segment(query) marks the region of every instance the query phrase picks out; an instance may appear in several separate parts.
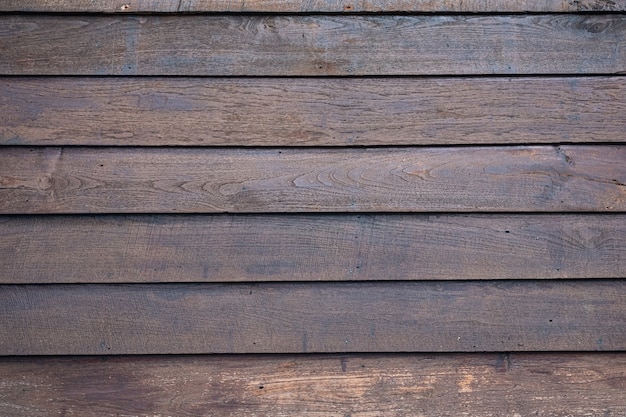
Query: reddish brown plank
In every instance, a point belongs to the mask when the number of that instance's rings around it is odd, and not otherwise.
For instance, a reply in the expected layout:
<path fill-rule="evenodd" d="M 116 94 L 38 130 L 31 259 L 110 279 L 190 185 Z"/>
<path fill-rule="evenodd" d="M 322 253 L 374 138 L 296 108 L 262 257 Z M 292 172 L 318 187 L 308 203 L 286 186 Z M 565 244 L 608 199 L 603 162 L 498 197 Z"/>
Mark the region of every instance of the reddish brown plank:
<path fill-rule="evenodd" d="M 322 79 L 138 78 L 45 78 L 1 78 L 0 84 L 0 144 L 29 145 L 146 145 L 304 146 L 557 143 L 570 142 L 620 142 L 626 140 L 626 81 L 625 77 L 511 78 Z"/>
<path fill-rule="evenodd" d="M 437 352 L 626 350 L 626 280 L 590 280 L 528 281 L 446 281 L 318 283 L 208 284 L 175 284 L 0 286 L 0 355 L 154 354 L 217 353 L 380 352 Z"/>
<path fill-rule="evenodd" d="M 300 281 L 365 280 L 533 279 L 554 278 L 626 278 L 626 215 L 276 215 L 228 215 L 190 216 L 186 215 L 102 216 L 46 216 L 0 217 L 0 283 L 90 283 L 169 282 Z"/>
<path fill-rule="evenodd" d="M 477 211 L 546 211 L 624 211 L 626 207 L 626 146 L 572 146 L 440 148 L 233 149 L 215 148 L 46 148 L 5 147 L 0 151 L 0 213 L 89 213 L 258 212 Z"/>
<path fill-rule="evenodd" d="M 114 417 L 122 415 L 143 416 L 168 415 L 185 416 L 214 415 L 240 417 L 247 416 L 327 416 L 331 417 L 360 416 L 452 416 L 469 415 L 479 417 L 506 416 L 598 416 L 619 417 L 626 414 L 626 355 L 622 353 L 580 354 L 514 354 L 503 354 L 265 356 L 220 356 L 72 358 L 4 358 L 0 360 L 0 413 L 14 417 L 47 417 L 52 415 Z"/>
<path fill-rule="evenodd" d="M 270 75 L 275 76 L 360 75 L 539 74 L 612 74 L 626 72 L 626 48 L 619 47 L 626 42 L 626 16 L 619 14 L 589 15 L 563 14 L 538 15 L 457 15 L 449 16 L 435 15 L 331 16 L 247 15 L 243 16 L 205 15 L 148 15 L 144 16 L 94 15 L 0 15 L 0 48 L 4 52 L 0 63 L 0 74 L 57 75 Z"/>
<path fill-rule="evenodd" d="M 154 12 L 161 13 L 210 12 L 350 12 L 394 12 L 398 11 L 413 12 L 547 12 L 626 11 L 626 0 L 566 0 L 544 0 L 540 1 L 522 0 L 466 0 L 462 1 L 444 0 L 233 0 L 188 0 L 174 1 L 152 0 L 31 0 L 0 0 L 0 11 L 41 12 L 83 12 L 116 13 Z"/>

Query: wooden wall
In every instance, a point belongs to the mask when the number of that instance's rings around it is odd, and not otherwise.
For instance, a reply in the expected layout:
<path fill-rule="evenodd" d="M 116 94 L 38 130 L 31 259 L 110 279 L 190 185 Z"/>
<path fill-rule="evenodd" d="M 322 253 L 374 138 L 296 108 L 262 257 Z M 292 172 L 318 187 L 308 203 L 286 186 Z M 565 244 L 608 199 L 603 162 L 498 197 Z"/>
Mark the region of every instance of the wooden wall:
<path fill-rule="evenodd" d="M 626 35 L 626 1 L 416 0 L 300 1 L 1 0 L 0 18 L 0 415 L 5 416 L 524 416 L 626 416 Z"/>

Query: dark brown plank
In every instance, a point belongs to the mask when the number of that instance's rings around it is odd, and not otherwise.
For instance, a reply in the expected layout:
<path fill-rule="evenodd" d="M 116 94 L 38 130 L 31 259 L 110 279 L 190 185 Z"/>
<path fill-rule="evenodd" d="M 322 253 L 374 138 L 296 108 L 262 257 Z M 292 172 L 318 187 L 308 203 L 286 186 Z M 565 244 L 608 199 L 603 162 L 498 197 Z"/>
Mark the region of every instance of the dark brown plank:
<path fill-rule="evenodd" d="M 116 216 L 48 216 L 0 217 L 0 283 L 83 283 L 291 281 L 368 280 L 531 279 L 554 278 L 626 278 L 626 215 L 359 215 L 222 215 L 204 216 L 172 215 Z"/>
<path fill-rule="evenodd" d="M 0 286 L 0 355 L 143 354 L 226 353 L 375 352 L 433 351 L 438 352 L 492 351 L 545 351 L 626 350 L 626 280 L 527 281 L 425 281 L 403 282 L 218 284 L 54 285 Z"/>
<path fill-rule="evenodd" d="M 626 73 L 626 48 L 619 47 L 626 42 L 626 16 L 621 14 L 589 15 L 551 14 L 547 15 L 477 16 L 460 15 L 344 16 L 316 15 L 312 16 L 260 15 L 232 16 L 217 15 L 149 16 L 90 15 L 74 16 L 42 15 L 5 15 L 0 17 L 0 48 L 4 53 L 0 63 L 0 74 L 117 75 L 272 75 L 276 76 L 323 75 L 546 74 Z"/>
<path fill-rule="evenodd" d="M 100 213 L 247 212 L 418 211 L 594 211 L 613 212 L 626 210 L 626 145 L 586 146 L 565 146 L 440 148 L 231 149 L 225 148 L 39 148 L 7 147 L 0 151 L 0 213 Z"/>
<path fill-rule="evenodd" d="M 67 358 L 4 358 L 0 360 L 0 414 L 15 417 L 47 417 L 52 415 L 114 417 L 122 415 L 143 416 L 169 415 L 186 416 L 214 415 L 239 417 L 248 416 L 453 416 L 469 415 L 479 417 L 506 416 L 597 416 L 620 417 L 626 414 L 626 353 L 578 354 L 513 354 L 390 355 L 222 356 Z"/>
<path fill-rule="evenodd" d="M 312 79 L 98 78 L 46 78 L 2 78 L 0 82 L 0 144 L 29 145 L 174 145 L 303 146 L 484 144 L 591 142 L 618 142 L 626 140 L 626 78 L 620 77 L 523 78 Z"/>
<path fill-rule="evenodd" d="M 41 12 L 85 12 L 118 13 L 153 12 L 163 13 L 196 12 L 353 12 L 394 12 L 398 11 L 413 12 L 570 12 L 593 11 L 626 11 L 626 0 L 565 0 L 466 0 L 462 1 L 446 0 L 186 0 L 174 1 L 152 0 L 31 0 L 0 0 L 0 11 Z"/>

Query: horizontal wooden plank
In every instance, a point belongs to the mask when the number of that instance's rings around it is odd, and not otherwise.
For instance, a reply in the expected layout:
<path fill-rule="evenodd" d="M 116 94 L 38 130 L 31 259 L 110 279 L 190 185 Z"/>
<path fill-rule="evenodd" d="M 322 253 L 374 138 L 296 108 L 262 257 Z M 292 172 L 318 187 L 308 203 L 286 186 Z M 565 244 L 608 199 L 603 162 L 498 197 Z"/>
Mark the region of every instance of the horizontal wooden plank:
<path fill-rule="evenodd" d="M 547 12 L 626 11 L 626 0 L 581 0 L 577 1 L 549 0 L 536 1 L 524 0 L 467 0 L 463 1 L 441 0 L 265 0 L 185 0 L 178 1 L 144 0 L 59 0 L 0 0 L 0 11 L 41 12 L 78 12 L 123 13 L 149 12 L 166 13 L 205 12 L 325 12 L 430 12 Z"/>
<path fill-rule="evenodd" d="M 527 281 L 445 281 L 318 283 L 75 285 L 0 285 L 0 355 L 152 354 L 221 353 L 384 352 L 547 351 L 626 350 L 626 280 Z"/>
<path fill-rule="evenodd" d="M 329 79 L 131 78 L 12 78 L 0 78 L 0 144 L 27 145 L 161 145 L 285 146 L 507 144 L 626 141 L 626 77 L 512 78 L 441 78 Z"/>
<path fill-rule="evenodd" d="M 55 216 L 0 217 L 0 283 L 81 283 L 291 281 L 504 279 L 583 278 L 626 278 L 626 215 L 363 215 L 223 215 Z"/>
<path fill-rule="evenodd" d="M 97 417 L 176 415 L 181 417 L 204 415 L 237 416 L 327 416 L 331 417 L 360 416 L 454 416 L 469 415 L 479 417 L 508 416 L 598 416 L 619 417 L 626 414 L 626 353 L 565 354 L 513 354 L 375 355 L 215 356 L 143 357 L 1 358 L 0 363 L 0 414 L 16 417 L 47 417 L 53 415 Z"/>
<path fill-rule="evenodd" d="M 5 147 L 0 150 L 0 213 L 67 213 L 279 212 L 470 211 L 516 211 L 588 211 L 613 212 L 626 210 L 626 145 L 587 146 L 579 145 L 558 146 L 439 148 L 294 148 L 248 149 L 234 148 L 44 148 Z"/>
<path fill-rule="evenodd" d="M 519 74 L 589 74 L 626 72 L 626 48 L 621 47 L 626 41 L 626 17 L 622 14 L 587 15 L 561 14 L 540 15 L 444 16 L 438 15 L 330 16 L 248 15 L 240 16 L 218 15 L 157 15 L 135 16 L 103 15 L 9 15 L 0 16 L 0 48 L 3 52 L 0 74 L 115 75 L 253 75 L 257 76 L 376 75 Z"/>

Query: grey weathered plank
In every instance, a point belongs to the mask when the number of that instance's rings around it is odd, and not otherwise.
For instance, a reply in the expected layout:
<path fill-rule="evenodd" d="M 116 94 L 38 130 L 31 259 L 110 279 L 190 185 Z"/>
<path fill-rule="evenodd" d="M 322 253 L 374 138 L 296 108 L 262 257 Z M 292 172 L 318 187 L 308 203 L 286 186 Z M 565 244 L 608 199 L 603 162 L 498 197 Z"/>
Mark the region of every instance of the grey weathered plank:
<path fill-rule="evenodd" d="M 426 281 L 401 282 L 216 284 L 52 285 L 0 285 L 0 355 L 150 354 L 220 353 L 385 352 L 427 351 L 432 352 L 626 350 L 626 280 L 545 280 L 541 281 Z"/>
<path fill-rule="evenodd" d="M 613 212 L 626 210 L 626 145 L 566 145 L 560 146 L 441 148 L 274 148 L 270 149 L 190 148 L 48 148 L 4 147 L 0 153 L 0 212 L 5 214 L 66 213 L 282 212 L 385 211 L 397 212 L 444 211 L 514 211 L 594 211 Z"/>
<path fill-rule="evenodd" d="M 313 146 L 376 145 L 488 144 L 590 142 L 626 142 L 626 77 L 512 78 L 426 78 L 344 79 L 116 78 L 0 78 L 0 144 L 31 145 L 160 145 Z"/>
<path fill-rule="evenodd" d="M 284 281 L 502 279 L 553 278 L 626 278 L 626 215 L 357 215 L 228 215 L 190 216 L 186 215 L 94 216 L 0 216 L 0 283 L 86 283 Z"/>
<path fill-rule="evenodd" d="M 550 14 L 542 15 L 443 16 L 439 15 L 329 16 L 248 15 L 244 16 L 190 15 L 103 16 L 13 15 L 0 16 L 0 48 L 4 52 L 0 63 L 0 74 L 119 75 L 271 75 L 275 76 L 324 75 L 545 74 L 626 73 L 626 16 L 619 14 L 590 15 Z"/>
<path fill-rule="evenodd" d="M 385 355 L 199 356 L 29 358 L 0 358 L 0 414 L 15 417 L 47 417 L 53 415 L 96 417 L 175 415 L 182 417 L 213 415 L 238 417 L 249 416 L 327 416 L 331 417 L 360 416 L 454 416 L 469 415 L 479 417 L 508 416 L 597 416 L 620 417 L 626 414 L 626 353 L 603 353 L 589 354 L 549 353 L 535 354 L 514 353 L 510 354 Z"/>
<path fill-rule="evenodd" d="M 518 12 L 547 12 L 626 11 L 626 0 L 566 0 L 467 0 L 463 1 L 445 0 L 233 0 L 183 0 L 179 1 L 147 0 L 28 0 L 0 0 L 0 11 L 43 12 L 84 12 L 117 13 L 152 12 L 163 13 L 208 12 L 365 12 Z"/>

